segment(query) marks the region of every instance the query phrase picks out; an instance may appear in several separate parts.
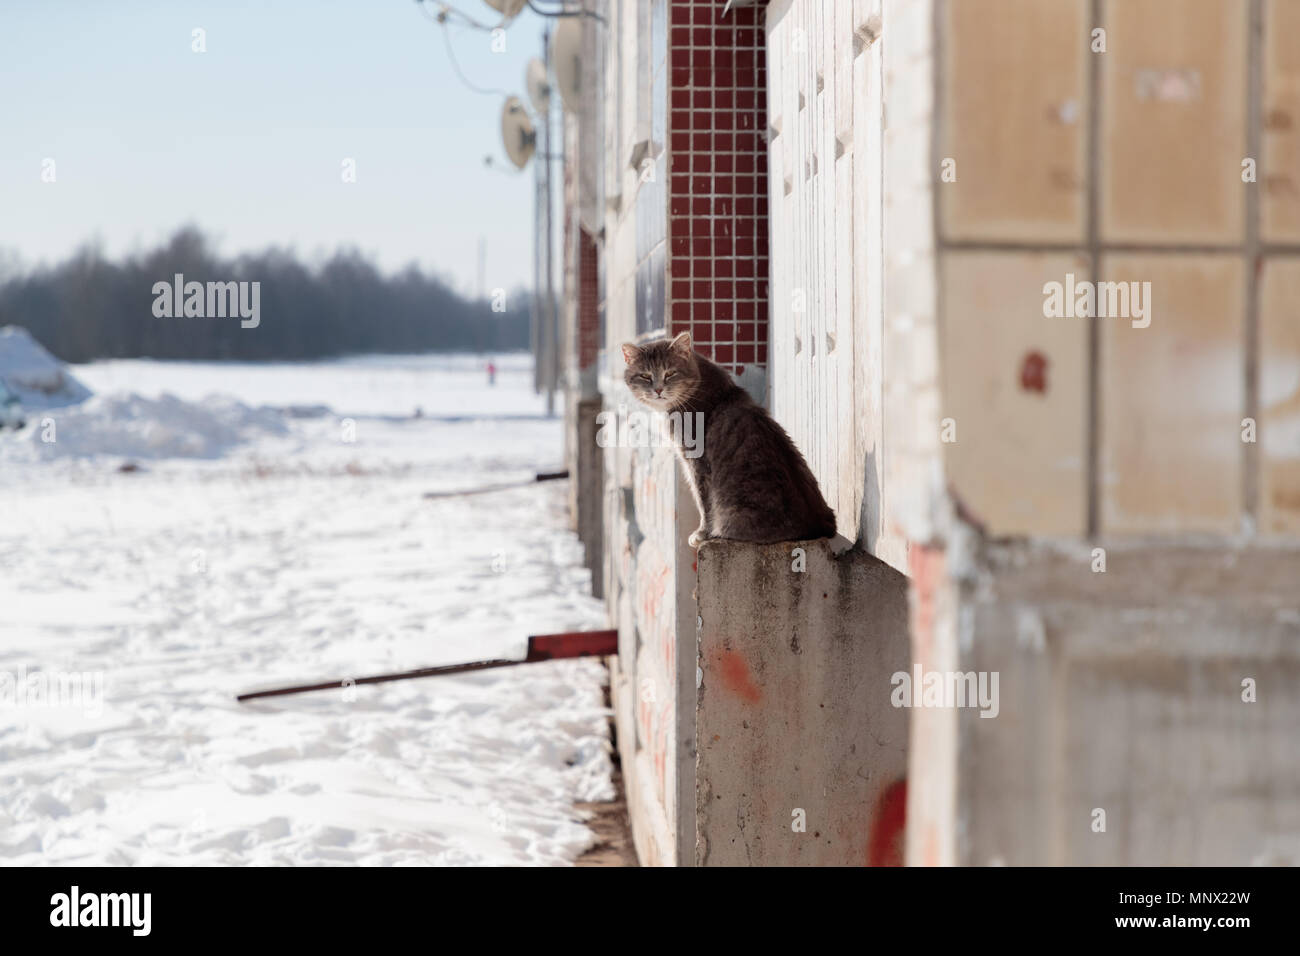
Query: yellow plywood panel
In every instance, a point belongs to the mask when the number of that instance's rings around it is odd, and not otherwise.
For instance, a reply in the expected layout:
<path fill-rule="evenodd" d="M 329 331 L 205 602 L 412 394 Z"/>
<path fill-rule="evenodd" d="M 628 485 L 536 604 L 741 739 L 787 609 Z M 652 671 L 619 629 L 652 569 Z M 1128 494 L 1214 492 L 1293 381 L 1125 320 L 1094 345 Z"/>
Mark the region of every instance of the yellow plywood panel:
<path fill-rule="evenodd" d="M 1071 255 L 973 252 L 946 254 L 943 269 L 947 305 L 942 328 L 943 418 L 952 419 L 945 434 L 943 422 L 934 423 L 942 437 L 957 439 L 944 444 L 949 483 L 965 507 L 992 534 L 1079 534 L 1086 526 L 1086 318 L 1049 318 L 1044 315 L 1044 284 L 1065 281 L 1068 274 L 1086 277 L 1087 261 Z"/>
<path fill-rule="evenodd" d="M 1112 241 L 1180 243 L 1229 243 L 1243 240 L 1245 186 L 1240 175 L 1246 153 L 1247 3 L 1226 0 L 1125 0 L 1106 4 L 1107 51 L 1102 56 L 1103 124 L 1100 214 L 1102 238 Z"/>
<path fill-rule="evenodd" d="M 1088 25 L 1086 0 L 964 0 L 946 3 L 940 160 L 951 160 L 956 180 L 940 182 L 939 193 L 945 238 L 954 239 L 1083 241 L 1085 226 Z"/>
<path fill-rule="evenodd" d="M 1261 279 L 1260 324 L 1259 413 L 1258 430 L 1262 488 L 1260 500 L 1259 529 L 1264 534 L 1300 535 L 1300 259 L 1280 259 L 1266 262 Z"/>
<path fill-rule="evenodd" d="M 1104 261 L 1102 280 L 1139 284 L 1149 320 L 1147 328 L 1135 328 L 1129 318 L 1102 318 L 1102 347 L 1101 530 L 1108 534 L 1137 534 L 1194 531 L 1232 533 L 1239 529 L 1241 509 L 1241 420 L 1244 414 L 1243 336 L 1243 262 L 1238 256 L 1147 255 L 1108 256 Z"/>
<path fill-rule="evenodd" d="M 1262 164 L 1257 173 L 1261 199 L 1260 222 L 1263 238 L 1272 241 L 1300 241 L 1300 4 L 1294 0 L 1269 0 L 1265 7 L 1264 84 L 1262 118 Z"/>

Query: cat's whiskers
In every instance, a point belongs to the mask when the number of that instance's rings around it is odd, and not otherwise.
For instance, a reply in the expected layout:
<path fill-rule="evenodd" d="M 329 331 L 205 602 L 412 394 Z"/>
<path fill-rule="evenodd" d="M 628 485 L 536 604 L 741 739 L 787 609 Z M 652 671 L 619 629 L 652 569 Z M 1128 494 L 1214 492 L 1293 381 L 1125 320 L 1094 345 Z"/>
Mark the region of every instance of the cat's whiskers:
<path fill-rule="evenodd" d="M 681 398 L 676 400 L 673 404 L 673 411 L 681 413 L 698 413 L 703 411 L 695 405 L 695 401 L 699 397 L 701 389 L 698 383 Z"/>

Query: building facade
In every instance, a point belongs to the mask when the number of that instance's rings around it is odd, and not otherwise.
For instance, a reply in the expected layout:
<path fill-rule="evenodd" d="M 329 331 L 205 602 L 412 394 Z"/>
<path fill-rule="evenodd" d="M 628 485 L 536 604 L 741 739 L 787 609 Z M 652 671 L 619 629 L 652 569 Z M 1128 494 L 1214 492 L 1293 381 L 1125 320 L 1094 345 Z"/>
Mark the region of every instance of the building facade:
<path fill-rule="evenodd" d="M 619 746 L 638 851 L 644 864 L 782 863 L 1043 864 L 1300 862 L 1300 753 L 1290 743 L 1300 717 L 1300 200 L 1298 5 L 1281 0 L 783 0 L 747 4 L 717 0 L 601 0 L 585 24 L 583 108 L 568 115 L 568 402 L 574 517 L 621 642 L 612 673 Z M 685 332 L 771 410 L 804 452 L 839 520 L 836 543 L 685 545 L 698 517 L 669 447 L 631 447 L 603 428 L 631 411 L 618 344 Z M 898 706 L 899 675 L 997 678 L 997 699 L 978 706 Z"/>

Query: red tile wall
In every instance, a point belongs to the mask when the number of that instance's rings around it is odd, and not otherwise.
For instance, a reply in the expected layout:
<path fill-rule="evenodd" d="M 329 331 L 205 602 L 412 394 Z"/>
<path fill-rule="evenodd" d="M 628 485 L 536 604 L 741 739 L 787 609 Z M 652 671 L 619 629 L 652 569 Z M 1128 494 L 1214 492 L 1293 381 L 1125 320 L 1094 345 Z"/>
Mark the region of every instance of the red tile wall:
<path fill-rule="evenodd" d="M 598 254 L 596 242 L 588 231 L 578 227 L 577 273 L 576 279 L 577 291 L 577 349 L 579 369 L 586 369 L 596 361 L 600 343 L 600 328 Z"/>
<path fill-rule="evenodd" d="M 668 335 L 690 331 L 699 351 L 736 373 L 749 365 L 767 366 L 768 238 L 765 41 L 762 4 L 722 13 L 726 0 L 669 0 L 668 85 Z"/>

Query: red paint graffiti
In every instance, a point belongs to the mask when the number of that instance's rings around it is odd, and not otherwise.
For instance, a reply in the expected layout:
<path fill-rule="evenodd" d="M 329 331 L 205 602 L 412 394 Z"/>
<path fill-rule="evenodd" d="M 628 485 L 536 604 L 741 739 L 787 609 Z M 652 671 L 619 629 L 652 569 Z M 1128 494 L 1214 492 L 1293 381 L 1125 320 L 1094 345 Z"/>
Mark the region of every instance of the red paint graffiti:
<path fill-rule="evenodd" d="M 906 780 L 902 779 L 890 784 L 878 799 L 871 828 L 868 849 L 868 866 L 902 866 L 906 815 Z"/>
<path fill-rule="evenodd" d="M 1044 393 L 1047 389 L 1047 376 L 1048 360 L 1041 352 L 1031 351 L 1025 355 L 1022 361 L 1020 372 L 1020 385 L 1023 390 Z"/>
<path fill-rule="evenodd" d="M 752 680 L 746 660 L 737 652 L 731 651 L 722 651 L 717 662 L 723 686 L 732 693 L 749 703 L 757 703 L 762 697 L 761 691 Z"/>

